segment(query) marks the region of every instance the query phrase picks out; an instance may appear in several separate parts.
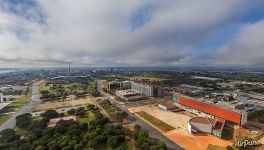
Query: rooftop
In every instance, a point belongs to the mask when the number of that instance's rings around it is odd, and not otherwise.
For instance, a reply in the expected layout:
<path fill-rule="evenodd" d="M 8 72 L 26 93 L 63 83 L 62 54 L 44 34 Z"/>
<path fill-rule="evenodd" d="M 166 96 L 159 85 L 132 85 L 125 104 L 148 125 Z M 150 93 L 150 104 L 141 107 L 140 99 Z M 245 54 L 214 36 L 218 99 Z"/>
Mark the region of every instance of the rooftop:
<path fill-rule="evenodd" d="M 216 121 L 216 119 L 209 118 L 203 117 L 193 117 L 195 118 L 191 118 L 190 121 L 190 122 L 199 123 L 203 124 L 214 125 Z"/>
<path fill-rule="evenodd" d="M 207 100 L 208 99 L 202 98 L 194 98 L 184 95 L 180 95 L 182 96 L 192 100 L 196 101 L 210 105 L 223 109 L 229 110 L 233 112 L 235 112 L 240 114 L 246 111 L 244 110 L 239 110 L 231 107 L 231 105 L 232 107 L 231 102 L 229 106 L 223 105 L 218 103 L 216 104 L 212 102 Z"/>
<path fill-rule="evenodd" d="M 136 90 L 130 89 L 128 90 L 120 90 L 115 92 L 117 93 L 125 96 L 128 95 L 140 94 L 142 93 Z"/>

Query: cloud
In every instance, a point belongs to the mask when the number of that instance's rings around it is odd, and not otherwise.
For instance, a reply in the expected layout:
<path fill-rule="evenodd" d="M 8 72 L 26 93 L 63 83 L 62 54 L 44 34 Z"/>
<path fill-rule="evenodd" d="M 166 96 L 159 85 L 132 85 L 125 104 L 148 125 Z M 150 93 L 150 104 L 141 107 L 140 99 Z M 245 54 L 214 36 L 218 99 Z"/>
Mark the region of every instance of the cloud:
<path fill-rule="evenodd" d="M 91 0 L 37 0 L 26 3 L 19 2 L 15 3 L 6 0 L 0 3 L 0 62 L 2 67 L 9 66 L 37 66 L 62 65 L 69 61 L 79 65 L 108 66 L 133 65 L 179 65 L 192 63 L 193 53 L 199 51 L 198 45 L 207 41 L 210 36 L 217 30 L 238 21 L 257 5 L 252 6 L 251 1 L 229 0 L 220 0 L 214 1 L 204 0 L 200 1 L 168 0 L 126 0 L 128 1 L 118 0 L 99 1 Z"/>
<path fill-rule="evenodd" d="M 228 43 L 224 45 L 224 46 L 220 48 L 213 54 L 209 55 L 210 58 L 217 64 L 225 65 L 229 64 L 236 65 L 264 65 L 264 37 L 263 39 L 264 31 L 264 19 L 254 23 L 245 25 L 241 30 L 240 34 Z"/>

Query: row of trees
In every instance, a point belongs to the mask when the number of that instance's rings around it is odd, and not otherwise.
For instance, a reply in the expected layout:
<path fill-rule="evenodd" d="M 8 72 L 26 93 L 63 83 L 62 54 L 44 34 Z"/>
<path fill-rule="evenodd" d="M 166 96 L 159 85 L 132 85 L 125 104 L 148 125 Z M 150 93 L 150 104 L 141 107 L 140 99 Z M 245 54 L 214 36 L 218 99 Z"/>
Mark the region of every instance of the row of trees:
<path fill-rule="evenodd" d="M 127 116 L 127 113 L 123 111 L 117 107 L 111 104 L 109 100 L 101 100 L 99 103 L 99 105 L 105 109 L 111 118 L 112 118 L 116 121 L 118 122 L 122 122 L 124 118 L 128 117 Z"/>

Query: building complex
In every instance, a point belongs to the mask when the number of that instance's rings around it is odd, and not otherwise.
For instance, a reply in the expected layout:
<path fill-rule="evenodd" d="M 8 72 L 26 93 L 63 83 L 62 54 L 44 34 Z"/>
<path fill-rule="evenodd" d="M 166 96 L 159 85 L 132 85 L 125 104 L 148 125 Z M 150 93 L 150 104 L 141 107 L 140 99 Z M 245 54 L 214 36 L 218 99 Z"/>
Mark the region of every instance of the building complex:
<path fill-rule="evenodd" d="M 157 97 L 161 96 L 161 86 L 157 85 L 150 85 L 142 83 L 140 83 L 132 81 L 116 81 L 112 82 L 109 82 L 107 86 L 108 88 L 106 89 L 113 91 L 111 90 L 116 90 L 116 95 L 121 98 L 128 101 L 138 100 L 144 97 L 141 96 L 153 97 Z"/>
<path fill-rule="evenodd" d="M 239 125 L 243 125 L 243 124 L 247 123 L 247 117 L 248 113 L 246 111 L 233 108 L 231 105 L 229 106 L 222 105 L 217 103 L 217 104 L 214 103 L 210 101 L 208 101 L 204 99 L 197 99 L 186 96 L 176 93 L 174 93 L 173 98 L 177 105 L 185 109 L 186 110 L 198 115 L 199 116 L 203 116 L 211 118 L 219 118 L 223 119 L 227 121 L 227 123 Z"/>

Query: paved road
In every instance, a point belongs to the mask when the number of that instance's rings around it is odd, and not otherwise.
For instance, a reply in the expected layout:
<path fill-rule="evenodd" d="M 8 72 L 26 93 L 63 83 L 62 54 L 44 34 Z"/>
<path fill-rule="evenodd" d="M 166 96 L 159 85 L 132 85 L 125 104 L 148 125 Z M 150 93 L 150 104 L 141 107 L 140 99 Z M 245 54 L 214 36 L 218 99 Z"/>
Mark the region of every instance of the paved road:
<path fill-rule="evenodd" d="M 32 89 L 32 97 L 30 101 L 28 102 L 27 106 L 22 107 L 19 111 L 15 113 L 12 117 L 3 124 L 0 127 L 0 133 L 3 130 L 10 128 L 14 128 L 16 123 L 16 122 L 15 118 L 20 115 L 23 114 L 31 112 L 33 106 L 39 103 L 40 102 L 39 95 L 38 86 L 35 84 L 33 84 Z"/>
<path fill-rule="evenodd" d="M 133 114 L 127 110 L 124 106 L 117 102 L 115 100 L 113 97 L 106 93 L 104 93 L 101 87 L 102 87 L 102 82 L 100 80 L 96 80 L 98 81 L 97 83 L 98 91 L 110 101 L 111 103 L 112 104 L 118 107 L 122 110 L 126 112 L 129 116 L 128 118 L 133 121 L 133 124 L 137 124 L 141 126 L 142 129 L 148 131 L 150 136 L 150 137 L 157 138 L 162 141 L 167 145 L 168 149 L 184 150 L 178 145 L 172 141 L 155 129 L 145 122 L 138 118 Z"/>

